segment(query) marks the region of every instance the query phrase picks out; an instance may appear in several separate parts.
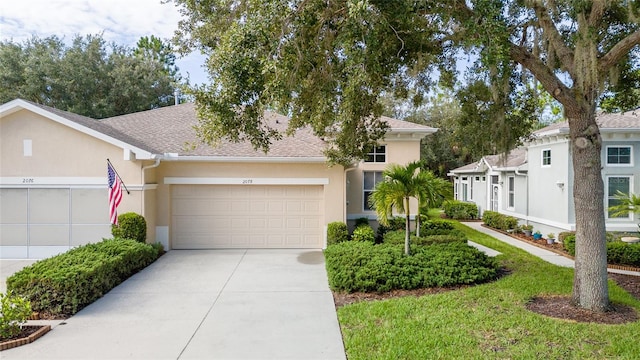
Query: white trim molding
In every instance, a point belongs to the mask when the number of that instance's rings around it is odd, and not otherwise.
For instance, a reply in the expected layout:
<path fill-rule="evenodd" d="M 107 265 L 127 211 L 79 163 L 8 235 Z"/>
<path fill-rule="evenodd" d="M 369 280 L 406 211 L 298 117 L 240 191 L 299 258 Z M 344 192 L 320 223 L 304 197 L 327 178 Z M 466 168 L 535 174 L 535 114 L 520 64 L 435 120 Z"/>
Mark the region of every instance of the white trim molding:
<path fill-rule="evenodd" d="M 107 188 L 107 178 L 106 177 L 0 177 L 0 188 L 81 188 L 85 189 L 98 188 Z M 152 190 L 157 188 L 158 184 L 125 184 L 128 190 L 133 191 Z"/>
<path fill-rule="evenodd" d="M 164 177 L 164 184 L 173 185 L 226 185 L 310 185 L 329 185 L 329 178 L 255 178 L 251 177 L 233 178 L 196 177 Z"/>

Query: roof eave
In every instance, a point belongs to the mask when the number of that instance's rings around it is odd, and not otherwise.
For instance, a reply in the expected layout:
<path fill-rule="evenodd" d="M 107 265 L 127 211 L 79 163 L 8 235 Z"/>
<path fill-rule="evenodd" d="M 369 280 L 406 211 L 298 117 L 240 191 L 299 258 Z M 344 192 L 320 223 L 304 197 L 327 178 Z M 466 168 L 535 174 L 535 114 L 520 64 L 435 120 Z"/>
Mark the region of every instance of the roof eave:
<path fill-rule="evenodd" d="M 145 160 L 154 159 L 154 154 L 146 150 L 137 147 L 80 124 L 53 113 L 29 103 L 21 99 L 16 99 L 2 105 L 0 105 L 0 117 L 4 117 L 20 110 L 27 110 L 81 132 L 120 148 L 124 150 L 129 150 L 135 154 L 136 159 L 141 160 Z"/>
<path fill-rule="evenodd" d="M 326 163 L 328 159 L 324 156 L 320 157 L 270 157 L 263 156 L 259 157 L 248 157 L 226 156 L 192 156 L 186 155 L 164 154 L 162 158 L 163 161 L 182 161 L 189 162 L 193 161 L 204 162 L 243 162 L 247 163 L 251 162 L 268 163 Z"/>

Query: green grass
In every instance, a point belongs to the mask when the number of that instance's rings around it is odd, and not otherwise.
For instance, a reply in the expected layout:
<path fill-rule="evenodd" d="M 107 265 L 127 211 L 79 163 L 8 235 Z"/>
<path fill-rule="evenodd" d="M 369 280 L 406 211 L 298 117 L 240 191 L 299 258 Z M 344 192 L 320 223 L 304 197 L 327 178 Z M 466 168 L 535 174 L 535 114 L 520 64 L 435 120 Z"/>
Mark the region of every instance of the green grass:
<path fill-rule="evenodd" d="M 348 359 L 515 359 L 640 359 L 640 341 L 636 338 L 640 332 L 640 322 L 618 325 L 607 325 L 571 322 L 547 317 L 528 311 L 524 306 L 533 296 L 547 294 L 570 294 L 572 289 L 573 270 L 552 265 L 527 253 L 460 224 L 455 225 L 471 240 L 502 252 L 498 259 L 512 272 L 495 282 L 435 295 L 399 298 L 383 301 L 357 303 L 337 309 Z M 630 305 L 640 310 L 640 302 L 610 281 L 610 297 L 612 302 Z"/>

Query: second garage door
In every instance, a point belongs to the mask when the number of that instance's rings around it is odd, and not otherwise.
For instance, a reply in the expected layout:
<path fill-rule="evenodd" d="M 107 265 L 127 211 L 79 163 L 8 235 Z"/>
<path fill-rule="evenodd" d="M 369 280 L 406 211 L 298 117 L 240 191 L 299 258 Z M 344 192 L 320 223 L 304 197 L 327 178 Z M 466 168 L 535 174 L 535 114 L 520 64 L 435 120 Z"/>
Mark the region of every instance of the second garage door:
<path fill-rule="evenodd" d="M 173 185 L 172 190 L 172 240 L 174 249 L 268 248 L 321 248 L 323 240 L 323 187 L 315 185 L 303 185 L 299 186 L 285 185 Z"/>

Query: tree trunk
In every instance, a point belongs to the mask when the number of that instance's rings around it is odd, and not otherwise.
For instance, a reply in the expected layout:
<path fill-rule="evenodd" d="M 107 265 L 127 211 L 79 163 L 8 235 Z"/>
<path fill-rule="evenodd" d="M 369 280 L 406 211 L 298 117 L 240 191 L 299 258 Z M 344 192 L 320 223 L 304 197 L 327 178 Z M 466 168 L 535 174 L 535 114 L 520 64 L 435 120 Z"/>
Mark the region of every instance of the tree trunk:
<path fill-rule="evenodd" d="M 409 246 L 410 238 L 410 218 L 409 201 L 409 197 L 405 197 L 405 212 L 406 216 L 405 229 L 405 255 L 410 255 L 410 250 Z"/>
<path fill-rule="evenodd" d="M 421 225 L 420 216 L 420 212 L 419 207 L 416 216 L 416 221 L 415 219 L 416 225 L 416 236 L 419 237 L 420 237 L 420 223 Z"/>
<path fill-rule="evenodd" d="M 601 156 L 602 142 L 599 130 L 595 121 L 595 109 L 585 106 L 578 109 L 565 106 L 565 113 L 569 120 L 570 126 L 571 147 L 573 159 L 574 180 L 573 184 L 576 224 L 575 265 L 573 292 L 573 299 L 576 305 L 590 310 L 602 312 L 608 309 L 609 305 L 607 277 L 607 269 L 604 208 L 604 186 L 601 171 Z"/>

